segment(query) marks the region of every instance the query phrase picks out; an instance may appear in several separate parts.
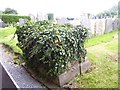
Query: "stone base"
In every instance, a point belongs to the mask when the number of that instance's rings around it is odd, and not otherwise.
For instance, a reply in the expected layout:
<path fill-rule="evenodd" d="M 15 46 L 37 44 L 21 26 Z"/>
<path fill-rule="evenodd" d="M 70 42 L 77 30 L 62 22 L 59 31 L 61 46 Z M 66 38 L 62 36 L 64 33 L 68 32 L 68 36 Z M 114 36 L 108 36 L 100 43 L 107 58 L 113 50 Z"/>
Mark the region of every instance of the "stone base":
<path fill-rule="evenodd" d="M 55 78 L 50 78 L 46 76 L 45 75 L 45 71 L 43 67 L 41 67 L 37 70 L 39 70 L 39 74 L 37 74 L 31 70 L 29 68 L 25 67 L 27 70 L 31 75 L 32 76 L 37 80 L 41 82 L 46 86 L 49 88 L 56 88 L 61 87 L 67 83 L 71 80 L 78 74 L 81 72 L 81 73 L 85 73 L 90 67 L 91 65 L 91 61 L 90 63 L 87 59 L 86 61 L 80 64 L 77 62 L 67 71 Z M 49 79 L 44 78 L 46 77 Z"/>
<path fill-rule="evenodd" d="M 91 64 L 89 61 L 86 61 L 80 64 L 78 62 L 73 65 L 69 70 L 60 75 L 56 78 L 53 80 L 51 81 L 54 83 L 58 85 L 59 86 L 63 86 L 64 85 L 74 78 L 77 74 L 82 73 L 84 73 L 90 68 Z"/>

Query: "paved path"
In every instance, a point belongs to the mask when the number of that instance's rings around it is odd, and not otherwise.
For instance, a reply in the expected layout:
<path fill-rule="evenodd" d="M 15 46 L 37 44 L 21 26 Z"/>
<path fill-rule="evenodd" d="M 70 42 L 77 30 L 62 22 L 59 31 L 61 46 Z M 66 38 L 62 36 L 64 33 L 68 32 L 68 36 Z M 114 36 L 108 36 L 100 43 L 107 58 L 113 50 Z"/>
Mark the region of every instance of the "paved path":
<path fill-rule="evenodd" d="M 1 79 L 0 77 L 1 81 L 0 84 L 1 84 L 0 88 L 15 88 L 13 89 L 16 90 L 18 89 L 14 89 L 16 88 L 14 84 L 4 69 L 4 67 L 3 69 L 1 63 L 0 66 L 2 70 L 0 70 Z"/>
<path fill-rule="evenodd" d="M 6 52 L 4 47 L 0 44 L 0 62 L 6 72 L 1 73 L 5 75 L 3 75 L 2 74 L 2 78 L 6 75 L 7 75 L 12 79 L 10 80 L 14 83 L 12 84 L 14 88 L 14 84 L 17 88 L 40 88 L 41 90 L 41 88 L 45 90 L 46 88 L 41 84 L 30 76 L 28 72 L 21 66 L 20 65 L 16 65 L 12 62 L 13 60 L 13 54 L 9 53 Z M 7 78 L 4 80 L 5 84 L 7 80 L 10 78 Z"/>
<path fill-rule="evenodd" d="M 2 67 L 0 63 L 0 90 L 2 89 Z"/>

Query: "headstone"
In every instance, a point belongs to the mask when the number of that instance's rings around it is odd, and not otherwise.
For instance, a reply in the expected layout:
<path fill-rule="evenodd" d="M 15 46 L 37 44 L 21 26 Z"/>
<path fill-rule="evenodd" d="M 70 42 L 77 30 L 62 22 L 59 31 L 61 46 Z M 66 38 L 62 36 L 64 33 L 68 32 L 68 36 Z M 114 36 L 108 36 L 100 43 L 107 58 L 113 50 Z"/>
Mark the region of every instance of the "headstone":
<path fill-rule="evenodd" d="M 88 28 L 88 37 L 92 37 L 92 35 L 91 31 L 92 33 L 91 28 L 91 23 L 89 18 L 88 20 L 88 16 L 84 15 L 86 16 L 82 16 L 80 20 L 80 24 L 87 28 Z"/>
<path fill-rule="evenodd" d="M 80 23 L 85 26 L 85 27 L 90 29 L 91 27 L 90 19 L 86 18 L 87 17 L 83 17 L 80 19 Z"/>
<path fill-rule="evenodd" d="M 39 13 L 37 13 L 36 21 L 38 21 L 43 20 L 43 15 L 40 11 Z"/>
<path fill-rule="evenodd" d="M 21 25 L 27 22 L 28 20 L 29 19 L 24 19 L 20 18 L 19 21 L 19 25 Z"/>
<path fill-rule="evenodd" d="M 105 25 L 106 19 L 96 19 L 95 32 L 95 34 L 96 36 L 104 34 L 105 30 Z"/>
<path fill-rule="evenodd" d="M 29 19 L 24 19 L 25 24 L 28 20 Z"/>
<path fill-rule="evenodd" d="M 115 19 L 113 22 L 113 30 L 119 29 L 118 28 L 118 19 Z"/>
<path fill-rule="evenodd" d="M 69 23 L 73 25 L 80 25 L 80 20 L 69 20 Z"/>
<path fill-rule="evenodd" d="M 35 22 L 35 16 L 31 14 L 29 14 L 30 17 L 32 22 Z"/>
<path fill-rule="evenodd" d="M 2 20 L 0 18 L 0 28 L 2 28 Z"/>
<path fill-rule="evenodd" d="M 68 24 L 69 22 L 66 17 L 61 17 L 63 18 L 57 19 L 57 23 L 60 24 Z"/>
<path fill-rule="evenodd" d="M 45 19 L 43 20 L 48 20 L 48 15 L 46 13 L 43 18 Z"/>
<path fill-rule="evenodd" d="M 106 24 L 105 33 L 111 32 L 113 29 L 113 22 L 112 18 L 108 18 L 107 20 L 106 18 Z"/>
<path fill-rule="evenodd" d="M 19 25 L 25 24 L 24 23 L 24 19 L 20 18 L 19 21 Z"/>
<path fill-rule="evenodd" d="M 2 22 L 0 22 L 0 28 L 2 28 Z"/>
<path fill-rule="evenodd" d="M 96 19 L 90 19 L 91 26 L 90 30 L 91 28 L 91 33 L 93 37 L 95 35 L 95 31 Z"/>
<path fill-rule="evenodd" d="M 0 28 L 4 28 L 6 25 L 0 18 Z"/>

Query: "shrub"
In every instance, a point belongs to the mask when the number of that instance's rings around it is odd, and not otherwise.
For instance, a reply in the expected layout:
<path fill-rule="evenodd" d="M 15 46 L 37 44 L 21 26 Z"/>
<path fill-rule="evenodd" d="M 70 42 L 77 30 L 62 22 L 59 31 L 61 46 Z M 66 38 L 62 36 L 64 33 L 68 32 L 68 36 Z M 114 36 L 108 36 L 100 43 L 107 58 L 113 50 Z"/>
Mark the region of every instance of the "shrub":
<path fill-rule="evenodd" d="M 1 20 L 5 23 L 14 23 L 18 22 L 20 18 L 24 18 L 25 20 L 25 18 L 29 20 L 30 20 L 30 17 L 28 16 L 20 16 L 12 14 L 0 14 L 0 16 Z"/>
<path fill-rule="evenodd" d="M 17 33 L 19 43 L 17 45 L 21 48 L 26 59 L 26 63 L 32 67 L 34 68 L 38 68 L 40 64 L 44 65 L 45 70 L 47 71 L 47 75 L 51 76 L 55 76 L 59 75 L 68 69 L 67 63 L 68 65 L 69 61 L 70 63 L 74 61 L 80 61 L 85 58 L 87 52 L 86 51 L 84 47 L 84 43 L 88 34 L 86 28 L 80 25 L 76 26 L 68 25 L 62 25 L 54 24 L 50 22 L 46 21 L 41 21 L 34 23 L 28 22 L 26 23 L 22 26 L 17 26 L 16 35 Z"/>

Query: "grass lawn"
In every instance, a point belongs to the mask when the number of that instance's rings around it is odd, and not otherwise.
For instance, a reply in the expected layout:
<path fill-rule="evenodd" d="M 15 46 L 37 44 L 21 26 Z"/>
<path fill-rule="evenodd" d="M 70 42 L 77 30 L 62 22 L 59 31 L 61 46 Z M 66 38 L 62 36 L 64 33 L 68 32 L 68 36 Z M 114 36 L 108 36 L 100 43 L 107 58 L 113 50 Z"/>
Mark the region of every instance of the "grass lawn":
<path fill-rule="evenodd" d="M 75 85 L 78 87 L 87 88 L 118 88 L 118 50 L 119 52 L 118 45 L 118 32 L 120 33 L 119 31 L 115 30 L 117 31 L 114 31 L 110 33 L 96 37 L 92 38 L 86 42 L 87 50 L 88 52 L 87 56 L 88 58 L 92 63 L 91 69 L 86 73 L 81 75 L 79 75 L 76 77 L 76 81 Z"/>
<path fill-rule="evenodd" d="M 1 28 L 0 31 L 0 43 L 3 43 L 10 46 L 16 53 L 20 53 L 22 56 L 22 52 L 21 50 L 17 45 L 16 47 L 16 43 L 19 41 L 17 41 L 17 37 L 16 35 L 14 39 L 13 36 L 14 38 L 14 34 L 16 30 L 15 28 L 9 28 L 5 27 L 7 28 Z"/>
<path fill-rule="evenodd" d="M 88 58 L 92 63 L 92 65 L 89 71 L 84 74 L 80 75 L 79 75 L 75 78 L 75 82 L 74 83 L 75 87 L 92 88 L 117 88 L 118 86 L 118 62 L 117 64 L 118 58 L 118 40 L 117 35 L 119 31 L 118 30 L 114 30 L 116 31 L 110 32 L 110 33 L 99 36 L 94 37 L 86 41 L 85 46 L 88 52 L 87 56 Z M 8 45 L 16 52 L 22 54 L 22 52 L 16 45 L 17 41 L 17 37 L 15 36 L 14 40 L 13 38 L 15 30 L 15 28 L 3 28 L 5 29 L 0 29 L 0 43 L 3 43 Z"/>
<path fill-rule="evenodd" d="M 107 33 L 109 34 L 105 34 L 98 36 L 96 36 L 92 38 L 87 40 L 85 44 L 85 47 L 89 47 L 102 43 L 107 42 L 112 40 L 115 34 L 118 34 L 116 33 L 120 32 L 120 30 L 114 30 L 114 31 Z"/>

